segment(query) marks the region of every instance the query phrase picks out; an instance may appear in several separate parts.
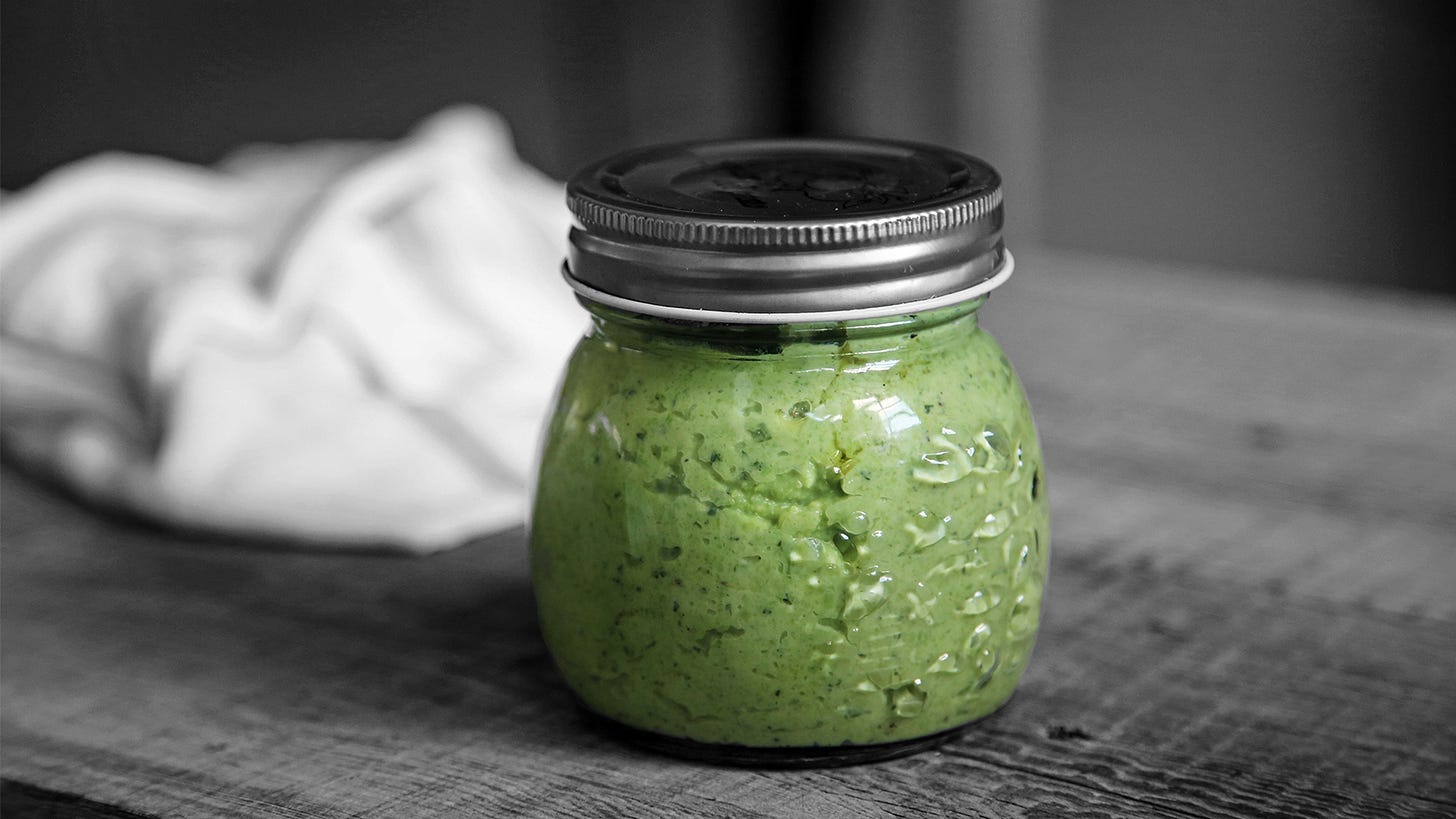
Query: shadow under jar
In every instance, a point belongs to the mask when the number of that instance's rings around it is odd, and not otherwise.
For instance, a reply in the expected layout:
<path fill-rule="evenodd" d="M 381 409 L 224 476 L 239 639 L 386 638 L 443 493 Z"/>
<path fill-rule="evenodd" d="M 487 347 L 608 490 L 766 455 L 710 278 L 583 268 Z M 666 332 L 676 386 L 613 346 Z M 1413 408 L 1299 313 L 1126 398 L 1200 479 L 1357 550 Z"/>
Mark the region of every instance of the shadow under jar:
<path fill-rule="evenodd" d="M 679 755 L 738 764 L 831 765 L 895 756 L 932 746 L 1007 701 L 1027 663 L 1037 628 L 1047 567 L 1048 511 L 1040 447 L 1023 390 L 1001 349 L 976 321 L 986 294 L 1009 276 L 1014 263 L 1001 242 L 1001 179 L 982 161 L 953 151 L 907 143 L 853 140 L 765 140 L 684 144 L 626 153 L 581 171 L 567 189 L 577 220 L 565 273 L 593 321 L 571 358 L 549 426 L 534 498 L 531 531 L 532 572 L 543 636 L 565 679 L 588 710 L 633 741 Z"/>

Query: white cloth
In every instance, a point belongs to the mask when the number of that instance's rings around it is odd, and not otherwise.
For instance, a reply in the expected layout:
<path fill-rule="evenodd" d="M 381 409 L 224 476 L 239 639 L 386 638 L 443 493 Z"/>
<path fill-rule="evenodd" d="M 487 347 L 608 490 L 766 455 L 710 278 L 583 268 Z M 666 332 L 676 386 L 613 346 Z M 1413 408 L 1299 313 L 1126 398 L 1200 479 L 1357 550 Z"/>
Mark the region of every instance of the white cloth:
<path fill-rule="evenodd" d="M 129 155 L 100 156 L 60 169 L 27 190 L 0 199 L 0 438 L 9 456 L 55 477 L 88 499 L 190 529 L 234 532 L 310 544 L 430 552 L 521 522 L 545 409 L 567 355 L 585 319 L 558 274 L 570 222 L 561 186 L 518 160 L 503 122 L 490 112 L 464 108 L 438 113 L 397 145 L 347 143 L 248 147 L 212 169 Z"/>

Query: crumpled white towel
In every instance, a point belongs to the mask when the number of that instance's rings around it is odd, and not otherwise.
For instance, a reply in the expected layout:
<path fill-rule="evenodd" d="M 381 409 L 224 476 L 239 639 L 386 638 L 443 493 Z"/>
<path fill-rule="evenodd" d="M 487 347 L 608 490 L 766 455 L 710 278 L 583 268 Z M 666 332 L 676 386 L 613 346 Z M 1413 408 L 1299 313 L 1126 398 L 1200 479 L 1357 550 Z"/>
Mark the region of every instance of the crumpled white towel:
<path fill-rule="evenodd" d="M 56 171 L 31 188 L 0 200 L 0 438 L 9 456 L 52 475 L 93 501 L 186 528 L 256 535 L 304 544 L 429 552 L 520 523 L 544 414 L 561 367 L 585 320 L 557 273 L 570 223 L 561 186 L 518 160 L 503 122 L 492 113 L 462 107 L 437 114 L 396 145 L 347 143 L 247 148 L 212 169 L 129 155 L 99 156 Z"/>

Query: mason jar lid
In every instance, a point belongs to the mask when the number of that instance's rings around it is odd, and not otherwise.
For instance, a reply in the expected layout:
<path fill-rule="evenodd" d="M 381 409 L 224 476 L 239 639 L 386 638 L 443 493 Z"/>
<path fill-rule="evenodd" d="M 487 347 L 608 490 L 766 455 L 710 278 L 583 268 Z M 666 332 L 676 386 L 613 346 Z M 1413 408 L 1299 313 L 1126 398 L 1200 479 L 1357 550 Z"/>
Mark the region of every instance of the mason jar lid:
<path fill-rule="evenodd" d="M 770 323 L 876 317 L 921 311 L 969 300 L 990 291 L 1010 276 L 1014 264 L 1001 239 L 1003 217 L 1001 179 L 984 161 L 953 150 L 907 142 L 857 139 L 757 139 L 676 144 L 629 151 L 582 169 L 567 185 L 568 204 L 579 225 L 572 229 L 564 277 L 582 299 L 652 316 L 712 322 Z"/>

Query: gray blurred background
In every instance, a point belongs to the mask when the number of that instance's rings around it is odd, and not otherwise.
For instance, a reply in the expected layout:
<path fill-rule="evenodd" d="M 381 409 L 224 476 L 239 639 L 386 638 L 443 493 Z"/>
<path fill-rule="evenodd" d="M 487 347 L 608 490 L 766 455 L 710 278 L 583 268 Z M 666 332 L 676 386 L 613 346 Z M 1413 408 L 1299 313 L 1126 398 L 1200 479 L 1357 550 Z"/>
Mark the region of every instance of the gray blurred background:
<path fill-rule="evenodd" d="M 122 149 L 209 163 L 241 143 L 333 137 L 398 137 L 416 120 L 453 102 L 478 102 L 506 115 L 524 158 L 558 178 L 592 158 L 633 145 L 699 137 L 813 133 L 882 135 L 948 144 L 986 157 L 1008 180 L 1009 241 L 1266 274 L 1367 282 L 1429 292 L 1456 293 L 1456 180 L 1451 157 L 1456 46 L 1437 2 L 1318 1 L 1000 0 L 888 2 L 869 0 L 644 0 L 628 3 L 504 0 L 413 2 L 6 1 L 0 14 L 0 186 L 21 189 L 57 165 L 101 150 Z"/>

